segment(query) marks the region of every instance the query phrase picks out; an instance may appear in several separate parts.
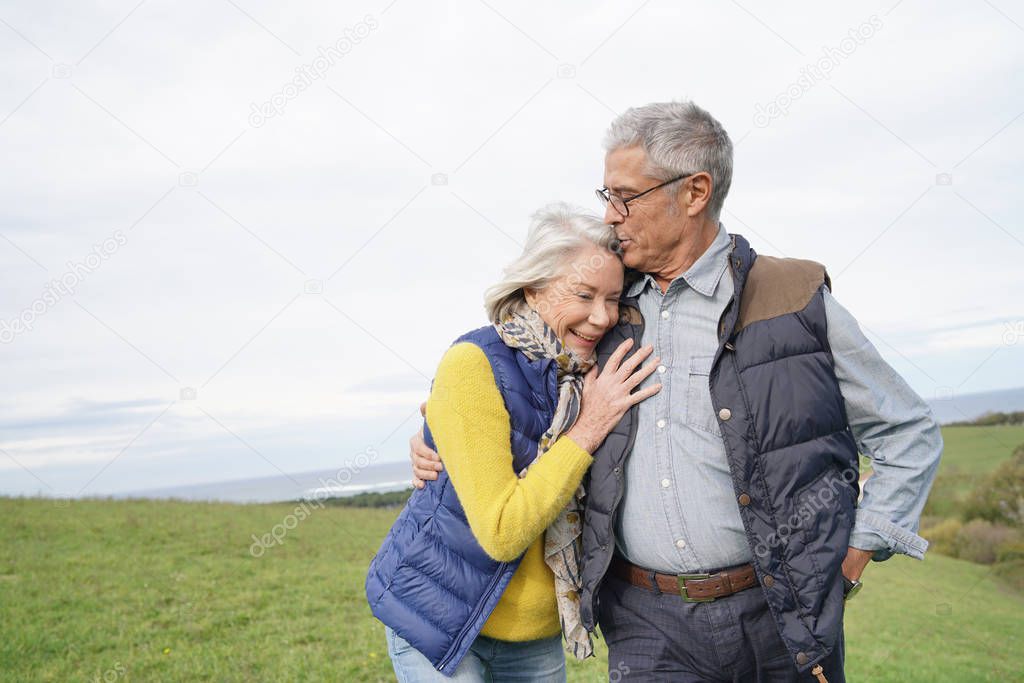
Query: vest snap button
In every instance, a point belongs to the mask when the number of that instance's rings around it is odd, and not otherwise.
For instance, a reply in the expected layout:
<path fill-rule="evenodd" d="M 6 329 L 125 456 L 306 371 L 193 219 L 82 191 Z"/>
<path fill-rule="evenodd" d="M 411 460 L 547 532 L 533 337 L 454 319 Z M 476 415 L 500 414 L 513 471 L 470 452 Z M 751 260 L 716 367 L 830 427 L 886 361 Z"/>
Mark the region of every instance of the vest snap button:
<path fill-rule="evenodd" d="M 802 666 L 808 663 L 809 657 L 805 652 L 801 652 L 796 655 L 796 661 L 798 665 Z"/>
<path fill-rule="evenodd" d="M 741 506 L 746 506 L 750 504 L 751 500 L 750 496 L 746 493 L 743 493 L 739 496 L 738 501 Z"/>
<path fill-rule="evenodd" d="M 731 418 L 731 410 L 727 408 L 722 408 L 718 413 L 720 420 L 726 421 Z"/>
<path fill-rule="evenodd" d="M 763 578 L 763 585 L 768 588 L 774 587 L 775 580 L 773 576 L 768 575 Z"/>

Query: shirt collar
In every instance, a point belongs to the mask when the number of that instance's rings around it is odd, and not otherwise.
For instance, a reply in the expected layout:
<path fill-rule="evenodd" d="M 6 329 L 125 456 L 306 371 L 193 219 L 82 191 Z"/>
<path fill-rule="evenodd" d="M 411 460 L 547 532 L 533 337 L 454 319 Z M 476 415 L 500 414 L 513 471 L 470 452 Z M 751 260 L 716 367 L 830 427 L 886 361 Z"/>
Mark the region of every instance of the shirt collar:
<path fill-rule="evenodd" d="M 683 279 L 693 290 L 707 297 L 712 297 L 729 263 L 729 254 L 731 250 L 731 239 L 723 224 L 719 223 L 719 230 L 713 242 L 709 247 L 685 273 L 675 279 Z M 627 293 L 627 297 L 637 297 L 649 286 L 654 287 L 658 286 L 651 274 L 643 273 L 640 278 L 631 285 Z"/>

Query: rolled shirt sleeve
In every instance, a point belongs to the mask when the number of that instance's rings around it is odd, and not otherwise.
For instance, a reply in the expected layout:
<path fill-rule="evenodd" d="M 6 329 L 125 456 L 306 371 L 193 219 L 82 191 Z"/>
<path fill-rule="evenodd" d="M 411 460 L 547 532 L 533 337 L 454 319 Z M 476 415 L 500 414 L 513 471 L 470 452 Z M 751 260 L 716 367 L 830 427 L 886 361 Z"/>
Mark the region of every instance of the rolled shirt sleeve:
<path fill-rule="evenodd" d="M 920 517 L 937 470 L 943 446 L 941 432 L 927 404 L 882 357 L 862 332 L 854 317 L 826 290 L 824 294 L 829 339 L 836 374 L 847 412 L 848 421 L 860 452 L 871 460 L 873 472 L 865 483 L 850 541 L 852 547 L 875 552 L 873 559 L 880 562 L 899 552 L 922 560 L 929 543 L 917 534 Z"/>

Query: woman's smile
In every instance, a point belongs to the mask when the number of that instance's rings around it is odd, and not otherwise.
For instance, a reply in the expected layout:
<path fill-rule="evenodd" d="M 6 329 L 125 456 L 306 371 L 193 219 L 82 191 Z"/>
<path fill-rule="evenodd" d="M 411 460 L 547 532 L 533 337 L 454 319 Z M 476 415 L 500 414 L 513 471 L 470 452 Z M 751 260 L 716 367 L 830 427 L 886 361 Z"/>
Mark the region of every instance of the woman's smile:
<path fill-rule="evenodd" d="M 600 339 L 603 334 L 596 336 L 591 336 L 585 335 L 570 327 L 568 331 L 574 336 L 577 345 L 590 347 L 596 344 Z"/>

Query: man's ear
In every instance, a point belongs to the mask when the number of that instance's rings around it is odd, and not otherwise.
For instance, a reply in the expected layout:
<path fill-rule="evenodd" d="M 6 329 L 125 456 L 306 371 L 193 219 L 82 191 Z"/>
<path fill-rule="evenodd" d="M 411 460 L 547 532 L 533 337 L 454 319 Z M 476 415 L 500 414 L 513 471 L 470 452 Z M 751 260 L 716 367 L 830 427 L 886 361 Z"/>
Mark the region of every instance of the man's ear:
<path fill-rule="evenodd" d="M 705 210 L 712 196 L 713 182 L 709 173 L 705 172 L 700 172 L 687 179 L 687 187 L 681 194 L 685 195 L 686 212 L 688 216 L 696 216 Z"/>

